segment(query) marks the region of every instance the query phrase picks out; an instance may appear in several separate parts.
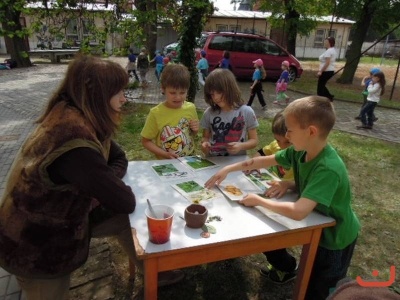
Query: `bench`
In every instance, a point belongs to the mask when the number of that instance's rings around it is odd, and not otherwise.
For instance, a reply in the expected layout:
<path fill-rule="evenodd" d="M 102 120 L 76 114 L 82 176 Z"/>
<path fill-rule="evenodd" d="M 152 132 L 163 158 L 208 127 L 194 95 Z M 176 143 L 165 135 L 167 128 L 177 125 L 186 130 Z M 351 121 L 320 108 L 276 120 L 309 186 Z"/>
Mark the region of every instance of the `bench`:
<path fill-rule="evenodd" d="M 39 50 L 41 49 L 28 51 L 29 55 L 32 56 L 39 56 L 44 57 L 42 56 L 47 56 L 51 59 L 51 63 L 59 63 L 60 61 L 61 56 L 69 55 L 73 55 L 77 53 L 79 50 L 78 48 L 74 49 L 49 49 Z"/>

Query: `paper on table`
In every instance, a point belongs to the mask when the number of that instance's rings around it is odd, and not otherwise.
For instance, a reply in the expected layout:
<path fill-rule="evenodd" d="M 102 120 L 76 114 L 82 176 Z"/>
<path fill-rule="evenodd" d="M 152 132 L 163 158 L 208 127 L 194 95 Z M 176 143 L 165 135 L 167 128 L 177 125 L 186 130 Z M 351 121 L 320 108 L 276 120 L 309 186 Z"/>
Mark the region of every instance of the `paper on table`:
<path fill-rule="evenodd" d="M 156 173 L 161 180 L 165 181 L 181 179 L 190 178 L 194 177 L 194 174 L 186 168 L 179 163 L 167 163 L 165 164 L 155 164 L 151 166 L 152 170 Z"/>
<path fill-rule="evenodd" d="M 219 197 L 219 195 L 216 191 L 209 189 L 204 188 L 204 184 L 202 184 L 194 180 L 189 180 L 191 181 L 186 181 L 174 184 L 171 186 L 175 189 L 191 202 L 198 204 L 202 204 L 205 202 L 213 200 Z"/>
<path fill-rule="evenodd" d="M 262 191 L 264 191 L 270 187 L 269 182 L 273 180 L 278 180 L 278 181 L 282 180 L 278 178 L 265 169 L 260 169 L 260 172 L 254 171 L 252 173 L 248 174 L 245 175 L 247 179 L 251 182 Z"/>
<path fill-rule="evenodd" d="M 211 161 L 207 159 L 200 156 L 185 156 L 187 157 L 182 157 L 178 158 L 184 165 L 195 171 L 218 167 L 220 165 L 218 165 Z"/>

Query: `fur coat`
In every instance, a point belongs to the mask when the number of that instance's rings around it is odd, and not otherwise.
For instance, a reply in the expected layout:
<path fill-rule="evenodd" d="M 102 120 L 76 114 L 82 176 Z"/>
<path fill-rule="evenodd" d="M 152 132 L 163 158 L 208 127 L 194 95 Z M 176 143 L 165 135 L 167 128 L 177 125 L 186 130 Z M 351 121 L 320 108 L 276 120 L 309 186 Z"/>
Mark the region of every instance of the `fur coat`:
<path fill-rule="evenodd" d="M 97 139 L 95 131 L 79 110 L 70 106 L 65 101 L 57 104 L 46 118 L 34 131 L 29 137 L 20 150 L 15 159 L 8 178 L 6 188 L 0 203 L 0 265 L 9 272 L 18 276 L 29 278 L 54 278 L 70 273 L 82 265 L 87 260 L 89 245 L 88 219 L 91 197 L 80 192 L 72 185 L 56 185 L 51 181 L 47 172 L 47 167 L 60 156 L 70 150 L 79 147 L 88 147 L 101 153 L 107 161 L 110 144 L 104 145 Z"/>

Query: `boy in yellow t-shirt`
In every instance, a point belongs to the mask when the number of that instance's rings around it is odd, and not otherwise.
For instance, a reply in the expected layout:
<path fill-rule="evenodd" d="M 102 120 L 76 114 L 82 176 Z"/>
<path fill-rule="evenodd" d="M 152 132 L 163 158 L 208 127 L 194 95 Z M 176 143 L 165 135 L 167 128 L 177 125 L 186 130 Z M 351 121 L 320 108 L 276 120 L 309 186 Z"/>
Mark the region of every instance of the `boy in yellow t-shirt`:
<path fill-rule="evenodd" d="M 146 149 L 155 154 L 158 159 L 172 159 L 180 157 L 193 155 L 195 147 L 193 138 L 197 133 L 199 129 L 199 122 L 197 113 L 194 104 L 186 101 L 187 94 L 190 84 L 190 74 L 187 68 L 181 64 L 168 64 L 161 74 L 161 88 L 165 97 L 164 101 L 151 109 L 148 115 L 144 126 L 141 133 L 141 140 L 142 144 Z"/>
<path fill-rule="evenodd" d="M 283 116 L 282 111 L 276 114 L 272 122 L 272 132 L 274 136 L 275 140 L 269 144 L 258 150 L 254 157 L 261 156 L 266 156 L 274 154 L 281 149 L 285 149 L 291 145 L 290 141 L 286 137 L 286 130 L 285 121 Z M 293 168 L 286 169 L 282 166 L 277 165 L 267 169 L 275 175 L 283 180 L 294 180 Z"/>

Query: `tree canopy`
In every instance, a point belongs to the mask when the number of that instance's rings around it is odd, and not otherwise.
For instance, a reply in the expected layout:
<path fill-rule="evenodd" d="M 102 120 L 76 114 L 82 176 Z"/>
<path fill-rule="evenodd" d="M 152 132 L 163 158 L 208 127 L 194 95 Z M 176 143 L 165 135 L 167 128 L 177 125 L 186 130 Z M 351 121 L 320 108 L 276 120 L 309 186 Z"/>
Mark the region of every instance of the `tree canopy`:
<path fill-rule="evenodd" d="M 296 43 L 296 39 L 297 35 L 308 35 L 317 25 L 316 17 L 326 15 L 332 14 L 334 7 L 334 3 L 330 1 L 312 0 L 260 0 L 260 10 L 271 12 L 271 16 L 268 20 L 273 27 L 284 28 L 286 36 L 286 41 L 287 49 L 291 54 L 295 55 Z"/>
<path fill-rule="evenodd" d="M 356 21 L 353 27 L 352 41 L 346 57 L 346 64 L 342 74 L 338 81 L 338 82 L 346 84 L 352 83 L 359 61 L 360 61 L 362 45 L 367 35 L 368 31 L 371 27 L 375 30 L 383 35 L 390 31 L 399 20 L 398 20 L 400 8 L 400 0 L 386 1 L 388 0 L 338 0 L 337 14 L 343 16 L 350 18 Z"/>

